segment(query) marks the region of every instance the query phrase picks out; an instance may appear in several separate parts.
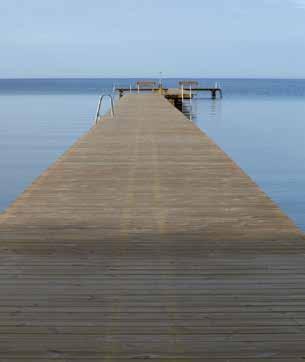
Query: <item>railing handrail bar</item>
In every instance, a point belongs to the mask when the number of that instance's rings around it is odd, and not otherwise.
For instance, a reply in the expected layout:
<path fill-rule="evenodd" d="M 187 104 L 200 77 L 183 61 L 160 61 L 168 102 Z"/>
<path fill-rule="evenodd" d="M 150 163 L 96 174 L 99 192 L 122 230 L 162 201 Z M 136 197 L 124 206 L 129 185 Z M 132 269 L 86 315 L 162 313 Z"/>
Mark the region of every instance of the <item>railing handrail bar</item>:
<path fill-rule="evenodd" d="M 114 117 L 114 103 L 112 95 L 108 94 L 102 94 L 104 95 L 100 96 L 98 104 L 96 113 L 95 122 L 97 124 L 100 117 L 100 111 L 104 97 L 109 97 L 111 102 L 111 116 Z"/>

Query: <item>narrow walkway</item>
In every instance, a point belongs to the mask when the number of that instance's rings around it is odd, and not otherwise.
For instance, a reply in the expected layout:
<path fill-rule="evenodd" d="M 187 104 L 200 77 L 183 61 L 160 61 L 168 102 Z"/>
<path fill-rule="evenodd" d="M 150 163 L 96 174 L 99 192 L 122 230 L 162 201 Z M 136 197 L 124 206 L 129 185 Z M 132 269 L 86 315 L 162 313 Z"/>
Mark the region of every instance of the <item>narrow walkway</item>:
<path fill-rule="evenodd" d="M 286 215 L 204 134 L 161 96 L 149 94 L 124 96 L 117 105 L 115 119 L 107 118 L 77 142 L 0 216 L 0 361 L 145 361 L 149 359 L 166 362 L 183 361 L 303 361 L 305 357 L 305 241 L 303 235 Z"/>

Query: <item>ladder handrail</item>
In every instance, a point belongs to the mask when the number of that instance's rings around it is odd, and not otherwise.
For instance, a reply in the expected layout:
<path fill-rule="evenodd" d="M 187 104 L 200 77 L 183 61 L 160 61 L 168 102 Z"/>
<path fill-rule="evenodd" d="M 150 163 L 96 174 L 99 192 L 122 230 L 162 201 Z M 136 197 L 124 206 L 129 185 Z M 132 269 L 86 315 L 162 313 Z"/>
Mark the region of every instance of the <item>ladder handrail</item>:
<path fill-rule="evenodd" d="M 112 95 L 108 94 L 102 94 L 104 95 L 100 96 L 98 104 L 96 113 L 95 122 L 97 124 L 100 117 L 100 111 L 103 99 L 105 98 L 103 97 L 109 97 L 111 101 L 111 116 L 114 117 L 114 103 Z"/>

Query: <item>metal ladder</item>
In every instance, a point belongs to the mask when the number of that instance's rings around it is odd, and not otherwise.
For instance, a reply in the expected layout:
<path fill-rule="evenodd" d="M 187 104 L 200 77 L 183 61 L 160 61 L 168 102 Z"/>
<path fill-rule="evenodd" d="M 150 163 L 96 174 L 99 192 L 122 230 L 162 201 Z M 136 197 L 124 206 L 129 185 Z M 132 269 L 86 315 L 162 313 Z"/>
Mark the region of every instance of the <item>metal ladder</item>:
<path fill-rule="evenodd" d="M 100 112 L 102 104 L 104 97 L 109 97 L 111 101 L 111 116 L 114 117 L 114 103 L 113 96 L 109 94 L 102 94 L 104 95 L 100 96 L 97 108 L 95 119 L 95 123 L 97 124 L 100 118 Z"/>

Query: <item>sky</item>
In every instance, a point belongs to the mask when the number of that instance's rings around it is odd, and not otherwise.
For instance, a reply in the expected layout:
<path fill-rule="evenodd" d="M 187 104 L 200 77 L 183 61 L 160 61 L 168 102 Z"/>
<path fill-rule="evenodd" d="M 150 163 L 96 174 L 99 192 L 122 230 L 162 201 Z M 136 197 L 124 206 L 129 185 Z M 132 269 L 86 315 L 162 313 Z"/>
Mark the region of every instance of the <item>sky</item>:
<path fill-rule="evenodd" d="M 164 77 L 184 77 L 293 78 L 305 78 L 305 0 L 107 0 L 0 0 L 0 78 L 83 77 L 157 77 L 162 70 Z"/>

